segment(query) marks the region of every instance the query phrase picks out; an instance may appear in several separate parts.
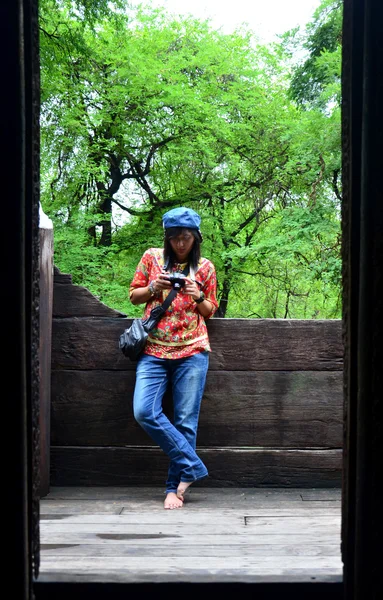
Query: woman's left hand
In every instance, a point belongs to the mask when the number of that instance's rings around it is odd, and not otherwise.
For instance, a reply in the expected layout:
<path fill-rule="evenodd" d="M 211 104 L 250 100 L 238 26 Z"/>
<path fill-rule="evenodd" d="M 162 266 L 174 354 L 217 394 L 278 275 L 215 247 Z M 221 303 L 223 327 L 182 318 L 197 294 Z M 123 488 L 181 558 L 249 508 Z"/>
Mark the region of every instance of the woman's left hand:
<path fill-rule="evenodd" d="M 193 300 L 197 300 L 200 296 L 201 295 L 200 288 L 197 283 L 193 280 L 187 277 L 186 278 L 185 277 L 186 283 L 183 289 L 183 292 L 187 294 L 192 296 Z"/>

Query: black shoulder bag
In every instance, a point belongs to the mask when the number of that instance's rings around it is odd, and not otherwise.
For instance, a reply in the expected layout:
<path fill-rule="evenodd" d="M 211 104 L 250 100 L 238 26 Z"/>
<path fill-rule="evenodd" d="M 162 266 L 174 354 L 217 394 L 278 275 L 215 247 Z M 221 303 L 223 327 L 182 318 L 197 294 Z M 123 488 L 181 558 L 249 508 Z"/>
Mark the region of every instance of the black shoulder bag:
<path fill-rule="evenodd" d="M 146 344 L 148 335 L 156 326 L 170 305 L 179 290 L 179 289 L 173 287 L 163 304 L 152 309 L 150 315 L 145 319 L 136 318 L 132 322 L 131 326 L 125 330 L 119 337 L 119 347 L 124 355 L 133 361 L 138 359 Z M 189 273 L 189 266 L 181 273 L 185 276 Z"/>

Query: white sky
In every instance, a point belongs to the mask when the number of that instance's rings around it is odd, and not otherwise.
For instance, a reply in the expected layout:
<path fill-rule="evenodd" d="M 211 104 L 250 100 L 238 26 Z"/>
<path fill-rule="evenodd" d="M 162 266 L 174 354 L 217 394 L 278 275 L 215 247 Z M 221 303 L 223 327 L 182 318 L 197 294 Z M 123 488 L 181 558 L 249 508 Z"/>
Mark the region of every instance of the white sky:
<path fill-rule="evenodd" d="M 250 29 L 254 31 L 260 42 L 267 43 L 275 40 L 275 36 L 299 25 L 304 27 L 310 20 L 315 10 L 320 5 L 320 0 L 150 0 L 153 7 L 163 6 L 168 12 L 176 14 L 191 14 L 198 18 L 204 19 L 211 18 L 213 27 L 222 29 L 224 33 L 229 33 L 242 24 L 247 23 Z M 149 3 L 141 0 L 143 5 Z"/>

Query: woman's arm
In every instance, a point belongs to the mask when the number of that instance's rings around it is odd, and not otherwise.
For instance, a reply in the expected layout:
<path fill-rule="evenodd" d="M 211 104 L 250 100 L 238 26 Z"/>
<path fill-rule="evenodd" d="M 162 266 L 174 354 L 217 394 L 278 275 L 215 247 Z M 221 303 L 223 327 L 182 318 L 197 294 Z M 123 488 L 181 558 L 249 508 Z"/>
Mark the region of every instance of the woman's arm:
<path fill-rule="evenodd" d="M 148 285 L 141 287 L 136 288 L 131 291 L 130 296 L 131 303 L 135 305 L 146 303 L 154 296 L 158 296 L 163 290 L 171 288 L 171 284 L 168 279 L 168 273 L 163 272 L 157 278 L 152 280 Z"/>
<path fill-rule="evenodd" d="M 184 290 L 185 293 L 191 295 L 192 299 L 196 302 L 197 309 L 202 316 L 207 317 L 210 315 L 213 309 L 213 303 L 204 297 L 204 295 L 196 281 L 186 277 L 186 284 Z M 202 297 L 204 300 L 200 301 Z"/>
<path fill-rule="evenodd" d="M 205 299 L 201 302 L 202 303 L 197 304 L 197 308 L 201 315 L 205 317 L 207 317 L 211 315 L 213 309 L 213 305 L 209 300 Z"/>
<path fill-rule="evenodd" d="M 153 295 L 148 284 L 148 286 L 143 287 L 134 289 L 131 293 L 130 295 L 130 299 L 133 305 L 137 305 L 145 303 L 149 301 L 149 300 L 152 296 Z"/>

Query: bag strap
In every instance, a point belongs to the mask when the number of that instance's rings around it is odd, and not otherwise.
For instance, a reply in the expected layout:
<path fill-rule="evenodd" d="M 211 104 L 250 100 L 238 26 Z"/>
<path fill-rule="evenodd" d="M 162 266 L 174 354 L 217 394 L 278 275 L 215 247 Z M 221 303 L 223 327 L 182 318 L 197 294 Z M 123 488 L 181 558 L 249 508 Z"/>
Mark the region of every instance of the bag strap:
<path fill-rule="evenodd" d="M 174 298 L 177 295 L 178 291 L 173 288 L 168 295 L 162 305 L 156 307 L 152 309 L 150 314 L 148 318 L 143 321 L 145 328 L 148 332 L 152 330 L 157 324 L 164 315 L 167 309 L 168 309 Z M 188 276 L 189 272 L 189 264 L 182 272 L 184 276 Z"/>
<path fill-rule="evenodd" d="M 162 303 L 161 307 L 165 313 L 167 309 L 168 309 L 174 298 L 177 295 L 178 291 L 173 288 L 168 295 L 163 303 Z"/>

